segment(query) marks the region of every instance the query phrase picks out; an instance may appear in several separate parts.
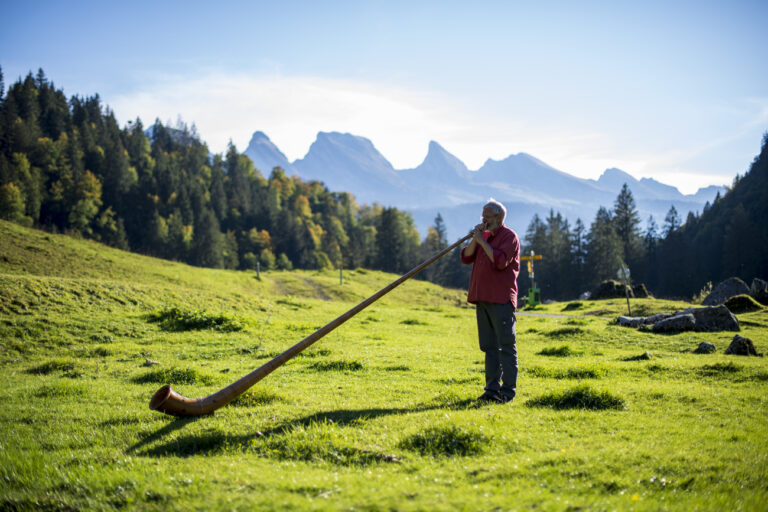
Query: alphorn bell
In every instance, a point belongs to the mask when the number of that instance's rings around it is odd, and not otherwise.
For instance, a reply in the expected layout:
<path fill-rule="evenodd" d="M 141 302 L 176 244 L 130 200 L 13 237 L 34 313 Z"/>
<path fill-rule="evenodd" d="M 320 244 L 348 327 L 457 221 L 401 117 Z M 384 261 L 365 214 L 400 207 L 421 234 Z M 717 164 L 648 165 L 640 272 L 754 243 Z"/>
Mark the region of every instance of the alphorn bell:
<path fill-rule="evenodd" d="M 197 416 L 209 414 L 226 405 L 273 371 L 294 357 L 377 300 L 452 250 L 465 241 L 472 237 L 470 233 L 450 246 L 432 256 L 384 288 L 374 294 L 326 325 L 316 331 L 260 367 L 217 392 L 203 398 L 191 399 L 183 396 L 172 389 L 170 385 L 163 386 L 153 396 L 149 404 L 150 409 L 176 416 Z"/>

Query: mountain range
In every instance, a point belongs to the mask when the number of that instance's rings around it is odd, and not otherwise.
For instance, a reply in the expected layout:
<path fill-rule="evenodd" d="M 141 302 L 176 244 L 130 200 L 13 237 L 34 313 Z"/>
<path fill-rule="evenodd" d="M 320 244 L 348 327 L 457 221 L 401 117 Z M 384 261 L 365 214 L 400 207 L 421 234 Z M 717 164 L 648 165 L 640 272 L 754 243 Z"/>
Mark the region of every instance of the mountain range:
<path fill-rule="evenodd" d="M 471 170 L 460 160 L 434 141 L 430 142 L 424 161 L 416 168 L 398 170 L 378 151 L 369 139 L 348 133 L 320 132 L 304 157 L 291 163 L 275 144 L 261 131 L 256 131 L 244 152 L 266 176 L 276 165 L 306 181 L 315 180 L 323 182 L 330 190 L 352 192 L 359 204 L 377 203 L 409 211 L 423 236 L 439 211 L 445 221 L 449 240 L 460 237 L 479 220 L 481 207 L 490 196 L 502 201 L 509 211 L 505 223 L 523 235 L 534 214 L 544 218 L 551 210 L 562 213 L 573 225 L 578 217 L 588 227 L 600 206 L 611 208 L 624 183 L 628 185 L 634 197 L 643 226 L 651 214 L 660 226 L 672 204 L 684 219 L 688 211 L 701 211 L 707 201 L 712 201 L 718 192 L 724 195 L 725 187 L 712 186 L 700 189 L 695 194 L 684 195 L 677 188 L 649 178 L 638 179 L 617 168 L 606 169 L 598 180 L 579 178 L 557 169 L 526 153 L 513 154 L 502 160 L 488 159 L 478 170 Z"/>

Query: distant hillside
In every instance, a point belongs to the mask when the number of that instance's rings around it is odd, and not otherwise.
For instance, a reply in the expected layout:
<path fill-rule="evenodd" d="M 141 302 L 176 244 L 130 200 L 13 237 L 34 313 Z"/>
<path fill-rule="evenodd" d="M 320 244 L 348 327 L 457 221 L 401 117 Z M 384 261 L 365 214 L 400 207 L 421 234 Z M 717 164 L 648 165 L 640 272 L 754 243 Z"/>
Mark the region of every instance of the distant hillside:
<path fill-rule="evenodd" d="M 763 139 L 760 155 L 756 157 L 747 173 L 735 181 L 732 189 L 698 217 L 689 215 L 683 226 L 666 237 L 660 245 L 656 260 L 652 264 L 658 269 L 657 280 L 650 281 L 651 286 L 666 294 L 694 294 L 696 283 L 710 281 L 715 284 L 728 277 L 738 276 L 749 284 L 755 276 L 768 281 L 768 175 L 768 132 Z"/>
<path fill-rule="evenodd" d="M 97 242 L 48 233 L 0 220 L 0 289 L 4 294 L 0 299 L 7 308 L 23 310 L 35 302 L 60 294 L 60 300 L 130 304 L 142 308 L 153 308 L 163 304 L 176 305 L 183 301 L 186 306 L 205 309 L 228 308 L 245 311 L 254 308 L 267 308 L 277 300 L 291 296 L 320 301 L 360 302 L 398 278 L 398 275 L 378 271 L 358 270 L 345 270 L 343 284 L 339 283 L 339 271 L 306 271 L 302 270 L 262 272 L 258 281 L 255 272 L 200 268 L 111 248 Z M 414 279 L 405 283 L 381 300 L 382 304 L 410 305 L 415 302 L 431 305 L 464 305 L 466 296 L 463 291 L 444 289 L 434 284 Z"/>

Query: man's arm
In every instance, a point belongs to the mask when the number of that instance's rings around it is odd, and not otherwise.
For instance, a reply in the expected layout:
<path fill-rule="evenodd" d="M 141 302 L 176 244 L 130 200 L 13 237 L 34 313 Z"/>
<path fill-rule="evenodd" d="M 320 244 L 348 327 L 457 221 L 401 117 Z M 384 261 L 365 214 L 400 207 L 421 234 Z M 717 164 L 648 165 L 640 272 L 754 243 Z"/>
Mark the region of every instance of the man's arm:
<path fill-rule="evenodd" d="M 473 237 L 470 243 L 464 248 L 463 253 L 466 258 L 470 258 L 475 254 L 478 245 L 482 248 L 484 252 L 493 263 L 494 259 L 493 249 L 483 237 L 483 233 L 485 229 L 484 224 L 479 224 L 472 230 Z"/>

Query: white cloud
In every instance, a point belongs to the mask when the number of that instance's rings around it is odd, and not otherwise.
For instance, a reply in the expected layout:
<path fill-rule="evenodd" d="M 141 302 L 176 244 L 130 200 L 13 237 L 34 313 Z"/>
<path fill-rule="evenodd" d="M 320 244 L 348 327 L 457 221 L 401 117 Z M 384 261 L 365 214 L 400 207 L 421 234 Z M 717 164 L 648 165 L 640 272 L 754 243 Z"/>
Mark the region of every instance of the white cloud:
<path fill-rule="evenodd" d="M 291 161 L 303 157 L 319 131 L 340 131 L 368 137 L 396 169 L 418 166 L 426 154 L 428 141 L 435 140 L 463 161 L 471 169 L 478 169 L 488 158 L 501 159 L 520 151 L 531 154 L 558 169 L 582 177 L 595 179 L 608 167 L 618 167 L 636 177 L 653 177 L 690 194 L 701 186 L 730 183 L 732 175 L 696 172 L 689 159 L 705 150 L 712 150 L 723 144 L 722 140 L 694 144 L 683 138 L 671 142 L 662 137 L 667 147 L 659 148 L 659 142 L 648 142 L 631 133 L 611 132 L 561 117 L 547 118 L 519 112 L 515 114 L 494 108 L 493 98 L 475 98 L 474 103 L 436 93 L 356 81 L 313 77 L 302 77 L 237 75 L 209 72 L 191 77 L 164 77 L 146 81 L 144 88 L 129 94 L 105 99 L 122 123 L 140 116 L 146 126 L 156 119 L 173 122 L 179 117 L 190 124 L 195 123 L 202 138 L 213 152 L 224 152 L 230 138 L 240 151 L 245 150 L 253 132 L 262 129 Z M 765 102 L 759 103 L 757 123 L 765 121 Z"/>
<path fill-rule="evenodd" d="M 161 121 L 174 120 L 179 116 L 188 123 L 195 123 L 201 136 L 213 152 L 223 152 L 230 138 L 241 151 L 245 149 L 254 130 L 263 130 L 290 160 L 303 157 L 319 131 L 337 131 L 354 133 L 371 139 L 380 151 L 398 168 L 418 165 L 426 154 L 428 141 L 450 133 L 453 129 L 443 106 L 445 102 L 435 95 L 348 81 L 308 77 L 266 77 L 209 75 L 193 79 L 166 79 L 149 85 L 142 91 L 108 100 L 121 123 L 139 116 L 147 125 L 158 117 Z"/>

